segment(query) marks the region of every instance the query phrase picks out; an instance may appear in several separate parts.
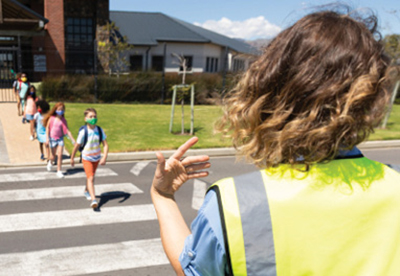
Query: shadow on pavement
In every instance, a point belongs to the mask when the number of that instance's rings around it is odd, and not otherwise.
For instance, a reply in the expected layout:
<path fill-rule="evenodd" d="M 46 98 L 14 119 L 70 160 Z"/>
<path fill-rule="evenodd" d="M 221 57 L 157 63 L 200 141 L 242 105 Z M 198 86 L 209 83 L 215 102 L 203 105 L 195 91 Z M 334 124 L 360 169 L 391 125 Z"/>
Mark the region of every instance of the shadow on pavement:
<path fill-rule="evenodd" d="M 113 192 L 109 192 L 103 193 L 99 196 L 96 197 L 101 199 L 100 200 L 97 208 L 93 210 L 100 212 L 101 207 L 109 201 L 111 200 L 118 199 L 122 199 L 118 202 L 121 203 L 127 200 L 131 195 L 131 194 L 121 191 L 111 191 Z"/>

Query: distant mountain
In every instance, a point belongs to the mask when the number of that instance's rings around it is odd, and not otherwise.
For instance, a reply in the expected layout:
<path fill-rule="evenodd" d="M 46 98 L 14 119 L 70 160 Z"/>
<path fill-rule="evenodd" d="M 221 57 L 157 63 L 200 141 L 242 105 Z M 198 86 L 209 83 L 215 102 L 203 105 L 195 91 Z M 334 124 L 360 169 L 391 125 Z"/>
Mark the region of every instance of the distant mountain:
<path fill-rule="evenodd" d="M 259 50 L 261 50 L 269 44 L 272 40 L 273 39 L 255 39 L 257 40 L 245 41 L 245 42 L 258 49 Z"/>

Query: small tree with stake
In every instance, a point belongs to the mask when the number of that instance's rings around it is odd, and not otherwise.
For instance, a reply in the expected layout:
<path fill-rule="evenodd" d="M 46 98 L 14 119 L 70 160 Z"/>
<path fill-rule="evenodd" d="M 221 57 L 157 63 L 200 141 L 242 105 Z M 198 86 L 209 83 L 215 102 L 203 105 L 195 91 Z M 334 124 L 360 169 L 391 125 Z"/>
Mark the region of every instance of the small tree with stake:
<path fill-rule="evenodd" d="M 173 94 L 172 107 L 170 125 L 170 132 L 172 132 L 172 127 L 174 112 L 175 98 L 177 97 L 181 104 L 181 134 L 184 134 L 184 99 L 188 94 L 191 90 L 191 125 L 190 134 L 193 135 L 194 110 L 194 85 L 188 85 L 185 83 L 187 71 L 187 61 L 182 55 L 178 55 L 174 53 L 172 55 L 176 57 L 179 61 L 178 65 L 182 68 L 182 85 L 176 85 L 172 87 L 174 92 Z"/>

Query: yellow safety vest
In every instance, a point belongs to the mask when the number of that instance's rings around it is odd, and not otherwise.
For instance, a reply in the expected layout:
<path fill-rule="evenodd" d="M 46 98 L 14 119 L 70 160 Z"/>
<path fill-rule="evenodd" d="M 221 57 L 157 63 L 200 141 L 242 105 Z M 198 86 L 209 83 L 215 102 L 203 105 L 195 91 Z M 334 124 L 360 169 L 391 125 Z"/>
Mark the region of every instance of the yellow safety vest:
<path fill-rule="evenodd" d="M 218 196 L 227 257 L 232 275 L 268 275 L 371 276 L 400 276 L 400 174 L 383 164 L 362 157 L 358 158 L 343 159 L 312 165 L 308 171 L 286 165 L 219 181 L 212 186 Z"/>

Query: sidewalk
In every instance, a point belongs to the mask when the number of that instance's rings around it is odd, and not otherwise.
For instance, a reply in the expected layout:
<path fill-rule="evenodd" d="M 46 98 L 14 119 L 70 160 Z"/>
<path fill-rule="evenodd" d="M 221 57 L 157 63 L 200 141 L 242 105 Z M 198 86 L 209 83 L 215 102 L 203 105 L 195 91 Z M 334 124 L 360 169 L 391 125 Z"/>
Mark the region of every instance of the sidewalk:
<path fill-rule="evenodd" d="M 17 110 L 16 103 L 0 103 L 0 168 L 26 166 L 45 166 L 45 162 L 40 161 L 40 152 L 38 140 L 29 141 L 30 133 L 29 124 L 21 124 L 22 116 L 17 116 Z M 149 151 L 147 152 L 110 153 L 107 159 L 108 162 L 129 161 L 155 160 L 155 151 Z M 236 151 L 232 148 L 213 148 L 211 149 L 188 150 L 188 154 L 193 155 L 201 155 L 206 154 L 211 157 L 222 156 L 234 156 Z M 359 145 L 360 149 L 396 148 L 400 148 L 400 140 L 393 140 L 389 141 L 372 141 L 363 143 Z M 173 150 L 162 151 L 167 158 L 175 151 Z M 63 163 L 69 163 L 69 158 L 63 160 Z M 64 152 L 64 156 L 69 156 L 68 152 Z"/>

